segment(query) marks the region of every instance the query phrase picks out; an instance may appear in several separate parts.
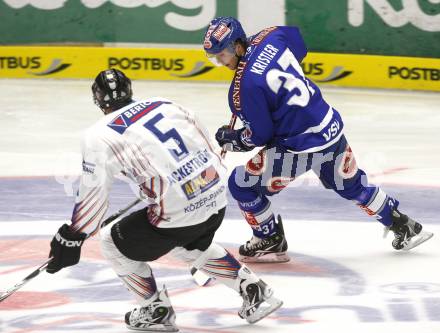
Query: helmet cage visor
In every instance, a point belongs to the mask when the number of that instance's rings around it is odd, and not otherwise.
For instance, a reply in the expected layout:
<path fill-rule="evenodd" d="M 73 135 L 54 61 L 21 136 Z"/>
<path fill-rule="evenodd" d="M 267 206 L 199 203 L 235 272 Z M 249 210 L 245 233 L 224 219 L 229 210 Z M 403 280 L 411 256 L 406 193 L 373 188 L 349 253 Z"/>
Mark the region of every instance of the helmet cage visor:
<path fill-rule="evenodd" d="M 122 72 L 114 69 L 103 71 L 98 75 L 93 84 L 92 87 L 93 100 L 95 104 L 103 110 L 109 108 L 116 109 L 122 107 L 130 101 L 132 97 L 131 80 L 125 76 Z"/>
<path fill-rule="evenodd" d="M 102 109 L 110 106 L 109 101 L 110 103 L 110 99 L 103 90 L 100 89 L 96 83 L 93 83 L 92 87 L 93 97 L 94 104 L 98 106 L 98 107 Z M 104 100 L 107 99 L 106 101 Z"/>
<path fill-rule="evenodd" d="M 236 56 L 235 47 L 235 43 L 232 43 L 228 45 L 228 47 L 217 53 L 210 53 L 206 52 L 206 55 L 209 61 L 218 67 L 223 66 L 228 63 L 230 62 L 231 58 L 235 57 Z"/>

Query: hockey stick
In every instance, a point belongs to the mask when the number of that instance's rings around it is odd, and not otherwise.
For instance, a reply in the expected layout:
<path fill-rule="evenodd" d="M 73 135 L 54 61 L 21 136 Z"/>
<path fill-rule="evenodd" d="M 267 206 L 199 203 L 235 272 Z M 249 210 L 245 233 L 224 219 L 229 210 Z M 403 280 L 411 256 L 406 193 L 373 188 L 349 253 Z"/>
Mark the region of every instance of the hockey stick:
<path fill-rule="evenodd" d="M 228 127 L 231 129 L 233 129 L 235 126 L 236 121 L 237 117 L 234 113 L 231 117 Z M 220 155 L 222 159 L 224 159 L 227 151 L 223 146 Z"/>
<path fill-rule="evenodd" d="M 204 286 L 208 284 L 212 279 L 212 278 L 207 276 L 194 267 L 190 267 L 190 272 L 194 279 L 197 285 L 202 286 Z M 120 210 L 102 222 L 101 227 L 101 228 L 107 225 L 136 205 L 142 200 L 138 198 L 138 199 L 125 208 Z"/>
<path fill-rule="evenodd" d="M 1 302 L 17 291 L 19 289 L 28 282 L 39 275 L 41 272 L 45 271 L 48 265 L 52 258 L 49 258 L 47 261 L 26 277 L 21 281 L 5 292 L 0 295 L 0 302 Z M 107 225 L 125 213 L 130 209 L 142 201 L 140 198 L 138 198 L 130 204 L 124 208 L 119 210 L 101 223 L 101 228 Z"/>
<path fill-rule="evenodd" d="M 214 279 L 201 272 L 195 267 L 191 266 L 190 268 L 190 272 L 198 286 L 206 286 L 209 282 L 213 280 Z M 234 113 L 231 117 L 228 127 L 232 130 L 235 126 L 236 121 L 237 117 Z M 224 159 L 227 151 L 223 146 L 220 155 L 222 159 Z"/>
<path fill-rule="evenodd" d="M 101 223 L 101 228 L 102 228 L 109 224 L 124 214 L 129 210 L 141 202 L 143 200 L 140 198 L 138 198 L 135 200 L 125 208 L 119 210 L 115 213 L 109 217 Z"/>
<path fill-rule="evenodd" d="M 1 302 L 11 295 L 29 281 L 39 275 L 42 271 L 46 270 L 48 264 L 51 260 L 53 258 L 50 258 L 42 265 L 30 274 L 27 276 L 21 281 L 5 292 L 0 296 L 0 302 Z"/>

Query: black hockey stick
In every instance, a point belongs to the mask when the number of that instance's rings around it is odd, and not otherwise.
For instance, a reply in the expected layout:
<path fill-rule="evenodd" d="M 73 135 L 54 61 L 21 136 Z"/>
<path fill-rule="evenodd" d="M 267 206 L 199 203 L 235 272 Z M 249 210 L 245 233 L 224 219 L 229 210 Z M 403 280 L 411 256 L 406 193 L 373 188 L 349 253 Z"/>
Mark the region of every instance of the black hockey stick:
<path fill-rule="evenodd" d="M 190 268 L 190 272 L 197 285 L 202 286 L 206 286 L 212 279 L 212 278 L 201 272 L 196 268 L 192 266 Z M 101 228 L 107 225 L 122 215 L 134 206 L 138 204 L 141 200 L 139 198 L 125 208 L 120 210 L 102 222 L 101 227 Z M 46 267 L 50 260 L 45 263 Z M 232 129 L 235 124 L 235 119 L 232 127 Z M 1 301 L 3 299 L 0 299 L 0 303 Z M 221 157 L 224 158 L 224 155 Z M 232 117 L 236 117 L 235 115 Z M 39 273 L 38 271 L 37 276 Z M 232 123 L 232 118 L 231 121 Z M 35 276 L 31 277 L 32 278 Z"/>
<path fill-rule="evenodd" d="M 191 265 L 190 272 L 194 279 L 196 283 L 200 286 L 205 286 L 214 278 L 212 278 L 201 272 L 196 267 L 192 266 Z M 234 129 L 237 118 L 237 117 L 234 113 L 231 117 L 228 127 L 231 129 Z M 222 149 L 220 155 L 222 159 L 224 159 L 227 151 L 225 147 L 222 147 Z"/>
<path fill-rule="evenodd" d="M 228 127 L 231 129 L 234 129 L 237 117 L 234 113 L 231 117 Z M 222 159 L 224 159 L 227 151 L 225 147 L 222 147 L 221 153 L 220 155 Z"/>
<path fill-rule="evenodd" d="M 48 263 L 50 262 L 52 258 L 50 258 L 42 265 L 30 274 L 23 279 L 23 280 L 16 284 L 16 285 L 5 292 L 0 296 L 0 303 L 24 285 L 29 281 L 37 276 L 43 271 L 47 268 Z"/>
<path fill-rule="evenodd" d="M 37 276 L 43 271 L 45 271 L 48 265 L 52 258 L 49 258 L 47 261 L 26 277 L 21 281 L 5 292 L 0 295 L 0 302 L 1 302 L 17 291 L 19 289 L 28 282 Z M 130 209 L 142 201 L 140 198 L 138 198 L 130 204 L 124 208 L 119 210 L 101 223 L 101 228 L 107 225 L 125 213 Z"/>
<path fill-rule="evenodd" d="M 124 214 L 129 210 L 138 204 L 143 200 L 139 198 L 138 198 L 126 207 L 117 211 L 117 212 L 112 215 L 106 219 L 101 223 L 101 228 L 102 228 L 109 224 Z"/>

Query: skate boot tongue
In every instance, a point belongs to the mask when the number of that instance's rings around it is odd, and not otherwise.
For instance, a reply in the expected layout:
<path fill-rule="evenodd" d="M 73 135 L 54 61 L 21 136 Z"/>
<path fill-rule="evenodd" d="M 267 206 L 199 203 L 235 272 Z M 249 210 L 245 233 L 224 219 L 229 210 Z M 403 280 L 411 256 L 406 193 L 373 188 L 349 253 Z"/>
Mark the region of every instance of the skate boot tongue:
<path fill-rule="evenodd" d="M 247 241 L 245 246 L 247 250 L 254 250 L 263 247 L 266 242 L 265 241 L 265 240 L 255 236 L 254 236 L 250 239 L 252 240 Z"/>

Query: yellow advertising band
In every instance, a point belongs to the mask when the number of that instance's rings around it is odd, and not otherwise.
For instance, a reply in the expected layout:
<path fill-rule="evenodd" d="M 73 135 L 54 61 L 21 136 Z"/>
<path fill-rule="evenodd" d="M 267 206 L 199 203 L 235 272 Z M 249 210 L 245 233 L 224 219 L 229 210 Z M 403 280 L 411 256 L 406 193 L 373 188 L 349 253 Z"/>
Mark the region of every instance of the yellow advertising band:
<path fill-rule="evenodd" d="M 192 49 L 148 48 L 77 47 L 60 47 L 56 46 L 40 47 L 15 47 L 0 47 L 0 78 L 94 78 L 98 72 L 110 67 L 121 69 L 130 77 L 134 79 L 158 80 L 193 81 L 229 81 L 232 77 L 232 72 L 225 67 L 216 67 L 209 62 L 202 50 Z M 361 87 L 407 89 L 440 91 L 440 59 L 345 54 L 309 53 L 302 64 L 304 73 L 319 85 L 326 84 L 349 87 Z"/>

